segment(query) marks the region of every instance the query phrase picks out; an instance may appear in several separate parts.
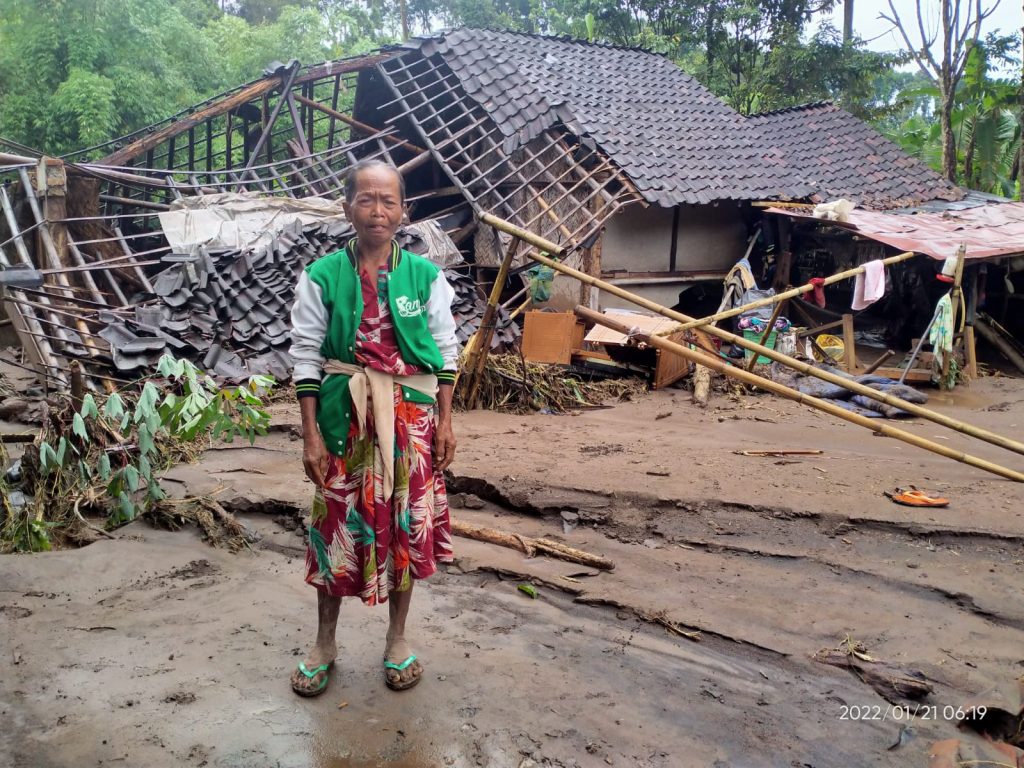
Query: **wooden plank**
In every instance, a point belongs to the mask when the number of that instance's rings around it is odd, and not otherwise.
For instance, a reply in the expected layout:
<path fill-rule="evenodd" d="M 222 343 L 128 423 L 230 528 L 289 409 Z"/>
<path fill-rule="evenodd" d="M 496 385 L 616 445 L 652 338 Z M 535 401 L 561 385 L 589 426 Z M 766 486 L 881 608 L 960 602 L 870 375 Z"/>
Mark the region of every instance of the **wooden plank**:
<path fill-rule="evenodd" d="M 567 365 L 571 363 L 572 353 L 583 345 L 583 326 L 572 312 L 556 312 L 530 311 L 525 314 L 524 327 L 521 348 L 524 359 L 531 362 Z"/>
<path fill-rule="evenodd" d="M 667 353 L 662 350 L 657 350 L 655 374 L 651 385 L 654 390 L 662 389 L 671 385 L 688 375 L 690 364 L 688 360 L 678 355 Z M 677 333 L 666 338 L 671 341 L 680 344 L 684 344 L 684 333 Z"/>
<path fill-rule="evenodd" d="M 928 369 L 915 368 L 908 371 L 904 381 L 918 383 L 931 383 L 932 371 Z M 886 367 L 882 366 L 874 371 L 874 375 L 882 376 L 896 380 L 900 378 L 904 372 L 904 369 L 896 367 Z"/>

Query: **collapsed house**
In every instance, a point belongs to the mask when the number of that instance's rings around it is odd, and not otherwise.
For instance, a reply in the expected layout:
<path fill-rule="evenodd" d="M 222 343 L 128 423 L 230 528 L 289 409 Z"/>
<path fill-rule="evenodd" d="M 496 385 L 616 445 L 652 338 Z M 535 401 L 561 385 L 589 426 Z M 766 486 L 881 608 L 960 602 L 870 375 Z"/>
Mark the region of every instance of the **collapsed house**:
<path fill-rule="evenodd" d="M 311 260 L 342 245 L 348 233 L 338 205 L 348 170 L 359 160 L 377 158 L 395 165 L 406 180 L 410 214 L 404 242 L 441 260 L 457 278 L 457 317 L 466 340 L 482 321 L 482 287 L 494 281 L 503 258 L 511 251 L 513 268 L 498 315 L 496 344 L 514 342 L 519 330 L 511 318 L 529 301 L 528 260 L 518 240 L 478 221 L 487 212 L 560 246 L 567 264 L 669 306 L 685 303 L 696 285 L 719 284 L 736 262 L 751 256 L 759 276 L 781 288 L 904 248 L 940 259 L 921 239 L 886 240 L 883 226 L 858 225 L 858 215 L 910 218 L 927 209 L 944 220 L 969 209 L 1019 222 L 1019 204 L 967 195 L 842 109 L 824 103 L 745 118 L 663 57 L 642 50 L 518 33 L 462 29 L 361 56 L 309 66 L 275 64 L 256 80 L 128 136 L 57 159 L 0 153 L 0 235 L 7 315 L 30 359 L 56 388 L 67 387 L 69 362 L 77 359 L 94 381 L 111 385 L 144 372 L 164 352 L 184 355 L 225 376 L 287 371 L 287 308 L 296 273 Z M 969 247 L 970 264 L 997 262 L 1010 287 L 1024 244 L 1020 231 L 1008 231 L 996 252 Z M 557 280 L 550 306 L 618 307 L 622 300 L 569 280 Z M 812 206 L 838 198 L 850 199 L 860 207 L 843 223 L 810 218 Z M 255 218 L 244 212 L 266 197 L 294 201 L 296 205 L 271 205 Z M 892 272 L 893 283 L 912 271 L 938 271 L 929 259 Z M 906 337 L 921 321 L 911 312 L 901 332 Z M 253 231 L 275 235 L 258 242 L 242 236 Z"/>

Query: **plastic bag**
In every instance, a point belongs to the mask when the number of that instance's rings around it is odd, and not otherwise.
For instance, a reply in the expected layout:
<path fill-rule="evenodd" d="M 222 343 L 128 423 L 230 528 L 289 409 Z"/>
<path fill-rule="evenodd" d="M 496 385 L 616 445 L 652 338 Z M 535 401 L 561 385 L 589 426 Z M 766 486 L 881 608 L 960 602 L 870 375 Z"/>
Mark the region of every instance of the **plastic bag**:
<path fill-rule="evenodd" d="M 549 301 L 551 297 L 552 285 L 555 274 L 553 269 L 544 265 L 538 264 L 526 271 L 530 279 L 529 289 L 531 298 L 534 303 L 543 303 Z"/>

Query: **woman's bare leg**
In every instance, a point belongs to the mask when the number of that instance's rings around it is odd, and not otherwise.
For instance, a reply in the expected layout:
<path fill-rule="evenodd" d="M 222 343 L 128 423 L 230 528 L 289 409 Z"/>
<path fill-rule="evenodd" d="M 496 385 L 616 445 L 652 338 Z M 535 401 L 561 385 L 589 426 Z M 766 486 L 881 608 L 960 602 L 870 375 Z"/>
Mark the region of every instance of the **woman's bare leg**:
<path fill-rule="evenodd" d="M 330 596 L 323 590 L 318 590 L 318 626 L 316 642 L 304 661 L 306 668 L 311 670 L 317 667 L 334 661 L 337 655 L 336 630 L 342 598 Z M 291 682 L 293 686 L 306 690 L 312 690 L 318 688 L 327 672 L 320 672 L 311 679 L 296 669 L 292 674 Z"/>
<path fill-rule="evenodd" d="M 390 621 L 386 639 L 385 660 L 392 663 L 400 664 L 406 660 L 413 652 L 405 637 L 406 623 L 410 608 L 414 581 L 407 590 L 392 592 L 388 599 Z M 386 669 L 386 674 L 393 683 L 407 682 L 422 675 L 422 668 L 419 661 L 415 661 L 403 670 Z"/>

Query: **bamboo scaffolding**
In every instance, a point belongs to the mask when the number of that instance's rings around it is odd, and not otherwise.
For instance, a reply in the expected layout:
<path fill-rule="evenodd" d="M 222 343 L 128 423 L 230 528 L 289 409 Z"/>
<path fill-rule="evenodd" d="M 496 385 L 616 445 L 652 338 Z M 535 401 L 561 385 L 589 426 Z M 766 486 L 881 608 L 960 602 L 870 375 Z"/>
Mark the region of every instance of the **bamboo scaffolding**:
<path fill-rule="evenodd" d="M 711 324 L 700 329 L 707 333 L 771 359 L 797 371 L 842 387 L 848 390 L 894 407 L 948 428 L 1014 452 L 1024 455 L 1024 444 L 1001 435 L 952 418 L 808 364 L 748 340 Z M 683 324 L 693 322 L 694 318 L 667 308 L 647 299 L 532 251 L 527 251 L 527 257 L 562 273 Z M 554 255 L 564 255 L 565 251 L 556 244 L 489 214 L 479 215 L 482 222 L 521 239 L 525 242 Z"/>
<path fill-rule="evenodd" d="M 780 303 L 784 301 L 813 291 L 816 286 L 808 284 L 787 290 L 772 296 L 702 318 L 690 320 L 676 327 L 661 331 L 659 335 L 669 335 L 724 320 L 754 309 Z M 822 286 L 829 285 L 848 279 L 864 272 L 864 264 L 835 274 L 824 279 Z M 916 254 L 912 252 L 905 252 L 894 256 L 883 259 L 882 263 L 888 266 L 913 258 Z"/>
<path fill-rule="evenodd" d="M 679 355 L 692 362 L 700 364 L 714 371 L 824 412 L 835 417 L 867 428 L 875 433 L 884 435 L 1017 482 L 1024 482 L 1024 474 L 939 444 L 908 432 L 880 423 L 876 420 L 846 410 L 826 400 L 813 397 L 737 367 L 728 365 L 721 360 L 657 336 L 632 332 L 629 326 L 588 308 L 577 305 L 574 311 L 582 319 L 601 325 L 649 344 L 661 350 Z"/>

